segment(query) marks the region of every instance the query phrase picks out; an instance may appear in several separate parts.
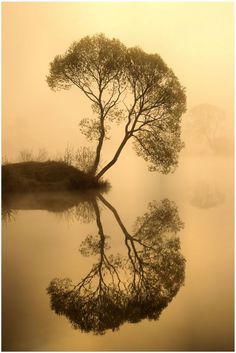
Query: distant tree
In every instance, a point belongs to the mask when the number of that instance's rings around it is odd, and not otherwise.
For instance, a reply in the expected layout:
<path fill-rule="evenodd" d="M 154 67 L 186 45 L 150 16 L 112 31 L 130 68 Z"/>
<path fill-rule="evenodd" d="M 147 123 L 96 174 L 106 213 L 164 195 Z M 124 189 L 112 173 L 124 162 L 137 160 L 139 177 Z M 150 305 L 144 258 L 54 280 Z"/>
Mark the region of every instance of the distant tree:
<path fill-rule="evenodd" d="M 197 182 L 197 184 L 193 187 L 192 192 L 190 196 L 190 201 L 191 205 L 198 208 L 203 209 L 213 208 L 218 206 L 224 202 L 224 196 L 220 189 L 213 183 L 210 183 L 203 180 Z"/>
<path fill-rule="evenodd" d="M 177 293 L 184 282 L 185 270 L 185 261 L 180 252 L 180 241 L 176 234 L 183 226 L 175 204 L 166 199 L 159 203 L 154 202 L 149 205 L 148 212 L 136 220 L 133 236 L 128 232 L 116 210 L 103 196 L 99 195 L 100 200 L 113 214 L 124 235 L 124 242 L 128 255 L 114 254 L 110 251 L 109 238 L 104 231 L 97 201 L 93 200 L 93 204 L 98 230 L 97 236 L 88 235 L 81 245 L 80 250 L 84 256 L 96 256 L 97 260 L 89 272 L 79 283 L 75 284 L 68 278 L 52 280 L 47 290 L 51 300 L 51 307 L 57 314 L 64 315 L 68 318 L 74 327 L 86 332 L 92 332 L 96 334 L 102 334 L 109 329 L 116 330 L 125 322 L 138 322 L 146 318 L 157 320 L 163 310 Z"/>
<path fill-rule="evenodd" d="M 199 145 L 206 150 L 215 154 L 226 154 L 232 152 L 231 140 L 227 137 L 226 128 L 225 112 L 220 108 L 216 106 L 205 103 L 193 107 L 189 111 L 188 115 L 188 119 L 186 119 L 186 125 L 185 129 L 186 139 L 187 141 L 188 139 L 190 144 L 194 144 L 199 147 Z"/>
<path fill-rule="evenodd" d="M 110 168 L 115 164 L 128 141 L 132 138 L 134 142 L 134 147 L 137 153 L 150 163 L 150 169 L 167 173 L 174 170 L 178 162 L 178 154 L 183 146 L 180 137 L 180 119 L 186 108 L 186 98 L 184 90 L 174 73 L 164 62 L 158 54 L 147 54 L 138 47 L 126 48 L 118 39 L 109 39 L 102 34 L 91 37 L 86 37 L 72 44 L 65 54 L 56 56 L 50 66 L 50 72 L 46 80 L 52 90 L 68 89 L 73 86 L 78 87 L 91 102 L 94 115 L 93 119 L 83 119 L 80 123 L 81 130 L 89 140 L 97 141 L 96 151 L 90 173 L 99 179 Z M 110 122 L 124 123 L 124 135 L 112 159 L 99 171 L 99 165 L 104 141 L 107 137 Z"/>

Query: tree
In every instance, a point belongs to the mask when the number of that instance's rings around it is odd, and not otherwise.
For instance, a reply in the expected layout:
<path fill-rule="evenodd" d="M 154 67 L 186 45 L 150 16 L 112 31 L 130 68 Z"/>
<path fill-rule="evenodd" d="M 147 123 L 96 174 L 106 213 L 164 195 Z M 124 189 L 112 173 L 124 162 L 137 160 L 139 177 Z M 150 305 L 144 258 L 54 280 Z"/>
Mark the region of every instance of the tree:
<path fill-rule="evenodd" d="M 220 108 L 216 106 L 204 103 L 198 105 L 191 108 L 188 114 L 188 119 L 186 119 L 185 135 L 187 144 L 188 142 L 190 146 L 197 149 L 197 151 L 209 152 L 215 154 L 227 154 L 232 152 L 233 147 L 229 136 L 227 136 L 227 129 L 226 125 L 225 112 Z"/>
<path fill-rule="evenodd" d="M 223 193 L 222 192 L 217 186 L 217 185 L 211 182 L 212 183 L 203 180 L 199 180 L 194 186 L 190 195 L 190 202 L 192 206 L 202 209 L 207 209 L 216 207 L 223 203 L 225 198 Z"/>
<path fill-rule="evenodd" d="M 97 141 L 94 161 L 89 173 L 100 179 L 105 172 L 115 164 L 128 141 L 132 138 L 136 152 L 150 163 L 149 169 L 167 173 L 174 170 L 178 162 L 178 155 L 183 146 L 180 137 L 180 119 L 186 108 L 186 98 L 184 90 L 174 73 L 164 62 L 158 54 L 148 54 L 138 47 L 126 48 L 118 39 L 109 39 L 102 34 L 91 37 L 88 36 L 72 44 L 64 55 L 56 56 L 50 66 L 50 71 L 47 81 L 52 90 L 68 89 L 73 86 L 78 87 L 91 102 L 93 111 L 96 116 L 92 119 L 84 119 L 80 122 L 81 130 L 88 139 Z M 111 122 L 124 123 L 124 135 L 112 159 L 99 171 L 99 165 L 103 146 Z"/>
<path fill-rule="evenodd" d="M 157 320 L 163 310 L 177 293 L 184 282 L 185 270 L 185 260 L 180 252 L 180 243 L 177 233 L 184 225 L 179 217 L 176 205 L 167 199 L 159 203 L 153 202 L 149 204 L 148 212 L 136 220 L 133 236 L 128 232 L 116 210 L 103 196 L 99 195 L 98 199 L 112 212 L 124 236 L 124 243 L 127 250 L 127 255 L 109 253 L 109 237 L 105 234 L 97 200 L 92 201 L 98 230 L 97 236 L 88 235 L 80 246 L 80 252 L 85 256 L 97 256 L 97 261 L 86 276 L 79 282 L 75 284 L 68 278 L 61 279 L 57 278 L 51 281 L 47 291 L 50 296 L 52 309 L 59 315 L 65 315 L 76 329 L 97 334 L 102 334 L 109 329 L 116 330 L 125 322 L 138 322 L 146 318 Z"/>

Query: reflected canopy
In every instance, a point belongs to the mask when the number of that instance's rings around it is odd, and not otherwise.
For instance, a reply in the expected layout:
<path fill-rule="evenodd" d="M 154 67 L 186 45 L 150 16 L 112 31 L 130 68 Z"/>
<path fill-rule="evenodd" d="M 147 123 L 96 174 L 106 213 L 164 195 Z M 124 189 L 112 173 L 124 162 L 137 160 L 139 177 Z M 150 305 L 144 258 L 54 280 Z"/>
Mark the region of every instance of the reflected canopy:
<path fill-rule="evenodd" d="M 142 216 L 137 218 L 133 228 L 132 234 L 127 230 L 116 209 L 105 199 L 103 195 L 91 193 L 64 193 L 35 193 L 26 197 L 22 195 L 15 195 L 9 198 L 4 198 L 2 211 L 3 219 L 8 220 L 19 210 L 36 209 L 44 210 L 65 216 L 70 220 L 89 222 L 96 221 L 97 234 L 90 234 L 81 242 L 79 250 L 82 255 L 91 257 L 91 261 L 95 260 L 89 272 L 78 283 L 74 283 L 68 278 L 56 278 L 52 280 L 47 289 L 51 303 L 51 307 L 57 314 L 66 316 L 75 328 L 85 332 L 92 332 L 96 334 L 103 334 L 109 329 L 116 330 L 125 322 L 135 323 L 145 319 L 157 320 L 163 310 L 170 302 L 184 283 L 185 271 L 185 260 L 180 251 L 180 241 L 177 234 L 183 227 L 183 223 L 179 218 L 177 205 L 166 198 L 158 203 L 154 201 L 149 203 L 147 212 Z M 102 224 L 101 213 L 102 208 L 107 208 L 113 215 L 121 231 L 123 240 L 124 252 L 115 252 L 111 245 L 111 237 L 106 235 Z"/>
<path fill-rule="evenodd" d="M 75 285 L 70 278 L 61 279 L 57 278 L 53 279 L 47 289 L 51 302 L 51 307 L 58 315 L 65 315 L 76 329 L 97 334 L 103 334 L 109 329 L 116 330 L 125 322 L 138 322 L 144 319 L 158 319 L 162 311 L 174 297 L 184 282 L 185 270 L 185 260 L 180 251 L 180 241 L 176 233 L 184 226 L 179 217 L 176 205 L 166 198 L 159 203 L 155 202 L 150 203 L 147 212 L 141 217 L 137 218 L 132 235 L 128 232 L 116 210 L 102 195 L 98 195 L 90 204 L 96 219 L 98 234 L 87 236 L 80 246 L 80 253 L 85 256 L 95 256 L 97 260 L 87 275 Z M 100 212 L 101 204 L 106 206 L 113 214 L 122 231 L 126 253 L 114 253 L 109 244 L 109 238 L 104 231 Z"/>

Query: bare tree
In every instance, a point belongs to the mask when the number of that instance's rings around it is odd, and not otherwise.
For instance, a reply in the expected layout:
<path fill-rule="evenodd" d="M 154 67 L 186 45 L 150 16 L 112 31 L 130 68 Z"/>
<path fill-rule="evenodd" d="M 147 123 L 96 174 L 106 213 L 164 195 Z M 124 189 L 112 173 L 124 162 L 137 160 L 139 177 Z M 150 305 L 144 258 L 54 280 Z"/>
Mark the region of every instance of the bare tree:
<path fill-rule="evenodd" d="M 95 152 L 90 148 L 86 146 L 82 146 L 84 147 L 80 147 L 75 151 L 74 160 L 74 165 L 80 169 L 81 170 L 87 173 L 91 173 L 90 172 L 93 167 L 93 165 L 95 158 Z"/>
<path fill-rule="evenodd" d="M 180 119 L 186 108 L 186 98 L 184 90 L 174 73 L 164 62 L 158 54 L 147 54 L 138 47 L 126 48 L 118 39 L 108 39 L 103 34 L 90 37 L 85 37 L 78 42 L 74 42 L 65 54 L 56 56 L 50 66 L 50 71 L 47 81 L 52 90 L 68 89 L 73 86 L 78 87 L 91 102 L 94 115 L 93 119 L 83 119 L 80 124 L 82 131 L 89 140 L 97 140 L 96 153 L 90 173 L 100 179 L 105 172 L 115 164 L 128 141 L 132 138 L 134 142 L 134 147 L 137 153 L 150 163 L 150 169 L 167 173 L 174 170 L 178 162 L 178 155 L 183 146 L 180 137 Z M 99 170 L 102 149 L 111 122 L 124 123 L 124 135 L 113 157 L 103 168 Z"/>
<path fill-rule="evenodd" d="M 33 151 L 28 149 L 24 149 L 19 152 L 19 157 L 18 157 L 20 161 L 21 162 L 30 162 L 34 160 Z"/>
<path fill-rule="evenodd" d="M 67 164 L 70 165 L 72 165 L 74 160 L 74 148 L 70 145 L 68 143 L 65 149 L 62 157 L 62 161 Z"/>
<path fill-rule="evenodd" d="M 39 162 L 44 162 L 48 160 L 49 158 L 47 150 L 43 148 L 40 148 L 37 155 L 36 154 L 35 160 Z"/>

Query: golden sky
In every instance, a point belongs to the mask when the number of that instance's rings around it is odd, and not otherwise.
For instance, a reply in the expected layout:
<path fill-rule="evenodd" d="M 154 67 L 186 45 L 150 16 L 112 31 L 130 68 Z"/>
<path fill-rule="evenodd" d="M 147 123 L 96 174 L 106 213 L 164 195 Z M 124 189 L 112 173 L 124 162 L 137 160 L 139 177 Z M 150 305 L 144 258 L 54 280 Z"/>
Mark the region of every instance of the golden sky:
<path fill-rule="evenodd" d="M 139 46 L 147 52 L 160 54 L 164 60 L 173 70 L 182 84 L 186 87 L 188 108 L 203 103 L 215 105 L 225 110 L 230 126 L 232 122 L 234 97 L 233 92 L 234 67 L 233 28 L 233 2 L 220 2 L 212 3 L 202 2 L 178 3 L 142 2 L 130 3 L 126 2 L 86 3 L 19 3 L 2 3 L 2 43 L 3 73 L 2 92 L 3 96 L 2 127 L 3 154 L 14 160 L 20 150 L 28 148 L 36 151 L 40 148 L 45 148 L 52 154 L 63 150 L 68 142 L 77 147 L 83 143 L 78 126 L 79 119 L 88 115 L 89 104 L 76 88 L 69 91 L 52 92 L 47 85 L 45 79 L 49 69 L 49 64 L 57 54 L 62 54 L 74 40 L 78 40 L 87 35 L 102 33 L 111 38 L 118 38 L 127 46 Z"/>

